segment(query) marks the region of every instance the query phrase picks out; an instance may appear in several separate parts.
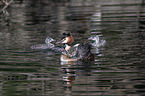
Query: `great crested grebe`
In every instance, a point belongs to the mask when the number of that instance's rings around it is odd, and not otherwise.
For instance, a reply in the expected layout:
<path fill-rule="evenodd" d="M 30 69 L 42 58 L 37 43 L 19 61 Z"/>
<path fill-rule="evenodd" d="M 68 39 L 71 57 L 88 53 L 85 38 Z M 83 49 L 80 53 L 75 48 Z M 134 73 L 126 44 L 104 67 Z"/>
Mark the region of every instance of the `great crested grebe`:
<path fill-rule="evenodd" d="M 63 43 L 65 48 L 63 49 L 66 49 L 62 51 L 61 58 L 60 57 L 61 61 L 76 61 L 80 60 L 89 61 L 87 60 L 91 61 L 94 60 L 94 54 L 91 53 L 91 45 L 86 43 L 75 44 L 74 47 L 72 44 L 74 40 L 71 34 L 70 33 L 66 34 L 68 33 L 63 33 L 63 36 L 61 41 L 57 42 L 58 43 Z"/>

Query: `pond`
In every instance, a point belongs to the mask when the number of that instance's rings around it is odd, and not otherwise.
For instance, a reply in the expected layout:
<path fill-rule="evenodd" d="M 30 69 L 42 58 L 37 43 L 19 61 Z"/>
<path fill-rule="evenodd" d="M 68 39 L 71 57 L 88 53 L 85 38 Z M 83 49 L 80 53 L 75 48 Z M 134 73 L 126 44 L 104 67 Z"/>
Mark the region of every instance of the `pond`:
<path fill-rule="evenodd" d="M 104 0 L 104 2 L 100 0 L 36 0 L 38 1 L 31 0 L 14 0 L 7 9 L 9 16 L 4 14 L 0 14 L 0 86 L 0 96 L 15 96 L 17 95 L 24 96 L 28 95 L 37 96 L 84 96 L 145 96 L 145 91 L 145 47 L 145 8 L 144 1 L 138 0 L 132 0 L 133 2 L 129 0 Z M 74 40 L 78 43 L 86 41 L 92 36 L 98 36 L 101 40 L 105 40 L 106 42 L 105 46 L 98 47 L 94 52 L 95 56 L 95 60 L 91 62 L 85 62 L 81 61 L 73 62 L 61 62 L 60 57 L 61 53 L 44 50 L 32 50 L 31 46 L 39 44 L 45 44 L 45 38 L 50 37 L 57 41 L 61 38 L 63 32 L 68 32 L 72 34 L 74 38 Z M 1 0 L 0 2 L 1 6 L 2 4 Z"/>

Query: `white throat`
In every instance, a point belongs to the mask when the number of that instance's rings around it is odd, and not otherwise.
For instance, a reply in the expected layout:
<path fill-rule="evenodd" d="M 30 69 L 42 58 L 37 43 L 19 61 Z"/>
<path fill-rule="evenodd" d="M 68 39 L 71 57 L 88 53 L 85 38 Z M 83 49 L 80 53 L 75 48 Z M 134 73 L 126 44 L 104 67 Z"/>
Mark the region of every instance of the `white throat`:
<path fill-rule="evenodd" d="M 65 47 L 66 45 L 65 50 L 67 51 L 72 47 L 66 44 Z"/>

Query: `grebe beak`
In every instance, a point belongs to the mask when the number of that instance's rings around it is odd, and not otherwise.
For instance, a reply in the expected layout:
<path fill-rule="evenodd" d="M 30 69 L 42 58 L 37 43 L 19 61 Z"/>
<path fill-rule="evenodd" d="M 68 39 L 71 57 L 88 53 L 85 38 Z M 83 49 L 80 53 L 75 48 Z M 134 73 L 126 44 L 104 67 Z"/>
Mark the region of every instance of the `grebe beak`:
<path fill-rule="evenodd" d="M 63 43 L 68 43 L 68 38 L 65 38 L 60 41 L 56 42 L 56 44 Z"/>
<path fill-rule="evenodd" d="M 58 44 L 62 42 L 60 41 L 59 41 L 54 44 Z"/>

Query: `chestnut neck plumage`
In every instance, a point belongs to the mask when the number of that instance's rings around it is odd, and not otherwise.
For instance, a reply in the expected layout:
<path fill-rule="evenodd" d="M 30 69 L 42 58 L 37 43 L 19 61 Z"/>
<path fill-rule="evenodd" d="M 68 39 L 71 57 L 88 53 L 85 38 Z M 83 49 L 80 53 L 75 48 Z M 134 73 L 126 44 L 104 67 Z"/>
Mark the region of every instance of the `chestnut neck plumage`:
<path fill-rule="evenodd" d="M 70 36 L 66 38 L 68 38 L 68 41 L 65 45 L 65 50 L 68 51 L 71 47 L 72 42 L 73 44 L 73 38 L 70 34 Z"/>

